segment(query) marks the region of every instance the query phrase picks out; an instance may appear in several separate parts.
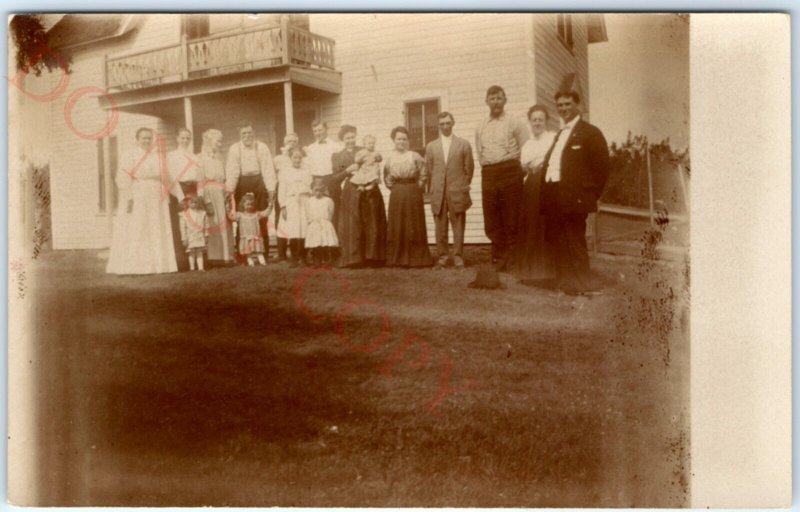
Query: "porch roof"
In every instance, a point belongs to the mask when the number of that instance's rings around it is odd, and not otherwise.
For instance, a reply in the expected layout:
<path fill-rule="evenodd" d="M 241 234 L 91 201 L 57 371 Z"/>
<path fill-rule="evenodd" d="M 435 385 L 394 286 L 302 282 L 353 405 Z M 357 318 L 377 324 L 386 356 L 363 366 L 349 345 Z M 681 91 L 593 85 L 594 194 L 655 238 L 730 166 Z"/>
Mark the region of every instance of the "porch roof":
<path fill-rule="evenodd" d="M 174 82 L 138 89 L 130 89 L 99 96 L 99 101 L 102 108 L 108 110 L 115 108 L 123 111 L 144 104 L 203 95 L 272 84 L 292 83 L 334 94 L 341 94 L 341 72 L 329 70 L 308 68 L 296 65 L 283 65 L 229 74 L 209 76 Z"/>

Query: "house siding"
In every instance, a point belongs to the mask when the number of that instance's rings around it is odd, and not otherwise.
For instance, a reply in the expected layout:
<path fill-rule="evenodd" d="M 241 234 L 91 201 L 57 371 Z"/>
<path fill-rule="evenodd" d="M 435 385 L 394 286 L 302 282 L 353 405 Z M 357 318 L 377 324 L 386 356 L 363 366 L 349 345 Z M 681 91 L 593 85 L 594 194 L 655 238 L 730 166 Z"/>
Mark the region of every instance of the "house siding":
<path fill-rule="evenodd" d="M 535 78 L 537 102 L 546 106 L 551 114 L 550 129 L 558 129 L 558 118 L 555 106 L 554 94 L 558 91 L 565 75 L 572 73 L 577 75 L 577 89 L 582 98 L 583 110 L 587 119 L 589 114 L 588 95 L 588 34 L 585 14 L 572 14 L 573 34 L 573 48 L 571 52 L 558 36 L 556 21 L 557 14 L 538 14 L 533 17 L 534 33 L 534 54 L 536 74 Z"/>
<path fill-rule="evenodd" d="M 100 108 L 97 93 L 85 94 L 70 110 L 69 123 L 64 109 L 71 94 L 83 87 L 104 87 L 104 55 L 115 55 L 172 44 L 180 40 L 180 20 L 178 15 L 146 16 L 132 32 L 116 40 L 73 49 L 70 53 L 72 60 L 68 86 L 61 95 L 50 103 L 51 129 L 50 171 L 53 244 L 54 249 L 103 248 L 109 245 L 110 236 L 108 216 L 99 212 L 97 141 L 79 136 L 98 132 L 105 126 L 110 114 Z M 113 134 L 117 136 L 120 154 L 133 147 L 137 127 L 145 126 L 161 131 L 166 130 L 166 125 L 157 118 L 120 112 L 118 122 Z M 50 73 L 50 86 L 54 89 L 61 79 L 61 73 Z"/>
<path fill-rule="evenodd" d="M 451 112 L 456 120 L 454 133 L 474 144 L 475 129 L 488 112 L 484 99 L 486 89 L 493 84 L 503 85 L 508 97 L 507 112 L 522 117 L 534 100 L 532 67 L 525 62 L 531 59 L 530 31 L 525 25 L 530 15 L 463 14 L 353 14 L 344 18 L 340 15 L 311 15 L 311 31 L 336 39 L 336 67 L 342 74 L 342 94 L 340 98 L 341 123 L 357 125 L 360 136 L 373 133 L 377 138 L 377 149 L 387 154 L 393 146 L 388 134 L 395 125 L 404 125 L 404 102 L 439 96 L 441 109 Z M 466 243 L 488 243 L 483 227 L 479 168 L 477 167 L 472 187 L 473 207 L 467 212 Z M 426 214 L 429 242 L 434 242 L 433 215 Z M 389 191 L 384 190 L 386 201 Z"/>
<path fill-rule="evenodd" d="M 587 32 L 584 15 L 573 15 L 574 53 L 569 52 L 556 36 L 555 15 L 512 15 L 447 13 L 439 14 L 311 14 L 311 31 L 336 40 L 336 70 L 342 73 L 342 95 L 321 94 L 295 90 L 295 112 L 304 112 L 302 125 L 313 112 L 327 123 L 333 137 L 343 123 L 357 125 L 360 135 L 375 134 L 379 152 L 388 153 L 393 147 L 388 133 L 395 125 L 404 125 L 404 102 L 439 97 L 441 109 L 451 111 L 457 120 L 454 133 L 474 145 L 475 128 L 487 114 L 484 92 L 492 83 L 503 86 L 508 96 L 507 112 L 523 120 L 527 109 L 538 100 L 555 111 L 552 96 L 565 73 L 576 72 L 584 101 L 588 90 Z M 74 49 L 70 82 L 65 93 L 51 103 L 51 174 L 54 248 L 62 249 L 107 247 L 111 236 L 108 216 L 99 212 L 97 141 L 80 138 L 65 122 L 64 109 L 68 96 L 80 87 L 104 85 L 104 57 L 164 46 L 180 41 L 180 15 L 143 16 L 138 28 L 119 39 Z M 281 144 L 283 107 L 282 87 L 260 91 L 248 90 L 193 99 L 196 151 L 202 131 L 213 126 L 224 133 L 224 151 L 237 140 L 236 125 L 241 116 L 252 120 L 258 139 L 265 141 L 276 154 Z M 120 154 L 134 146 L 136 129 L 145 126 L 158 130 L 172 150 L 176 130 L 183 125 L 182 106 L 162 113 L 163 118 L 120 112 L 118 125 L 114 131 Z M 96 94 L 87 94 L 71 109 L 73 126 L 86 133 L 99 131 L 109 117 L 99 106 Z M 473 206 L 467 213 L 466 243 L 486 243 L 481 202 L 481 170 L 477 166 L 472 188 Z M 433 218 L 427 213 L 429 241 L 434 242 Z M 50 83 L 55 86 L 61 76 L 52 73 Z M 387 202 L 390 192 L 383 190 Z"/>

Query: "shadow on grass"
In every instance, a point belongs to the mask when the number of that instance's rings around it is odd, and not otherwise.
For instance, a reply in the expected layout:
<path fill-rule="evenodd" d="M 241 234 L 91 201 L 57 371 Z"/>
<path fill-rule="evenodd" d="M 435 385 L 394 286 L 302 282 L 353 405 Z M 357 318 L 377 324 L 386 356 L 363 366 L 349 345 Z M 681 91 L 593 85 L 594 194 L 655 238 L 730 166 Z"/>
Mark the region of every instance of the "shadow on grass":
<path fill-rule="evenodd" d="M 662 499 L 666 467 L 658 449 L 668 413 L 653 408 L 670 389 L 641 366 L 659 355 L 652 347 L 609 344 L 606 331 L 579 332 L 571 327 L 528 330 L 501 325 L 467 325 L 408 309 L 408 299 L 397 298 L 407 316 L 392 311 L 393 345 L 369 355 L 343 349 L 329 323 L 313 324 L 300 313 L 291 299 L 290 274 L 229 269 L 198 276 L 181 275 L 124 279 L 92 276 L 94 282 L 60 273 L 64 287 L 42 291 L 37 312 L 42 423 L 41 486 L 52 488 L 41 504 L 305 506 L 626 506 L 632 504 L 676 504 Z M 428 368 L 395 367 L 391 381 L 379 376 L 376 370 L 404 331 L 415 331 L 437 351 Z M 472 377 L 480 384 L 473 390 L 448 397 L 433 416 L 422 408 L 440 386 L 438 361 L 443 353 L 454 360 L 454 380 Z M 353 316 L 347 320 L 347 332 L 376 332 L 378 319 Z M 639 498 L 636 490 L 646 483 L 656 489 L 649 499 Z M 391 305 L 396 285 L 375 296 Z"/>

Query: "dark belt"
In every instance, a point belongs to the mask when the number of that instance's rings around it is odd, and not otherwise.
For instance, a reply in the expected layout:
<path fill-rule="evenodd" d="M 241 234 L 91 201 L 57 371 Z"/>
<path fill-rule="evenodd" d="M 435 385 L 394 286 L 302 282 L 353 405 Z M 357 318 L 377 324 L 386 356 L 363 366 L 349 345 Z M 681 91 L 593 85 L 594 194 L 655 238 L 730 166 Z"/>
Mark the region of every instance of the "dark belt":
<path fill-rule="evenodd" d="M 511 159 L 495 163 L 482 166 L 483 169 L 496 169 L 516 167 L 521 167 L 520 159 L 516 158 L 517 159 Z"/>
<path fill-rule="evenodd" d="M 393 180 L 393 183 L 398 184 L 417 184 L 418 179 L 414 178 L 398 178 Z"/>

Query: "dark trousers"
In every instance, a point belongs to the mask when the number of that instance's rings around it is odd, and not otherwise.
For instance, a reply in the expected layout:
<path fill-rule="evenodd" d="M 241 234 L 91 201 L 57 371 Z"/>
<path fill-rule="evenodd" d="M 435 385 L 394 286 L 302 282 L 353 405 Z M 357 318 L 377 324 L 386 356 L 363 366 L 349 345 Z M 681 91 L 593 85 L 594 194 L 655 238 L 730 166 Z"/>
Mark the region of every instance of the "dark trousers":
<path fill-rule="evenodd" d="M 434 215 L 436 240 L 438 257 L 448 256 L 448 227 L 452 224 L 454 242 L 453 247 L 453 252 L 455 256 L 461 257 L 463 254 L 466 212 L 455 213 L 449 207 L 447 200 L 447 194 L 445 193 L 443 198 L 441 210 L 438 214 Z"/>
<path fill-rule="evenodd" d="M 305 256 L 304 239 L 300 238 L 293 238 L 288 240 L 289 246 L 291 253 L 290 261 L 295 262 L 305 262 Z"/>
<path fill-rule="evenodd" d="M 518 229 L 518 220 L 522 202 L 523 188 L 523 173 L 519 160 L 510 160 L 496 164 L 483 166 L 482 171 L 482 199 L 485 233 L 492 243 L 492 261 L 506 261 L 513 252 L 517 243 Z"/>
<path fill-rule="evenodd" d="M 587 243 L 585 234 L 586 228 L 587 213 L 561 213 L 557 204 L 558 191 L 559 183 L 546 183 L 543 190 L 543 212 L 545 216 L 545 242 L 555 256 L 557 284 L 562 290 L 577 292 L 594 290 L 598 288 L 591 274 Z"/>
<path fill-rule="evenodd" d="M 286 260 L 287 258 L 288 239 L 278 236 L 276 240 L 277 248 L 277 257 L 282 260 Z M 277 189 L 276 191 L 274 203 L 275 227 L 275 232 L 280 234 L 281 214 L 281 207 L 278 198 Z M 278 188 L 281 186 L 278 183 Z"/>

